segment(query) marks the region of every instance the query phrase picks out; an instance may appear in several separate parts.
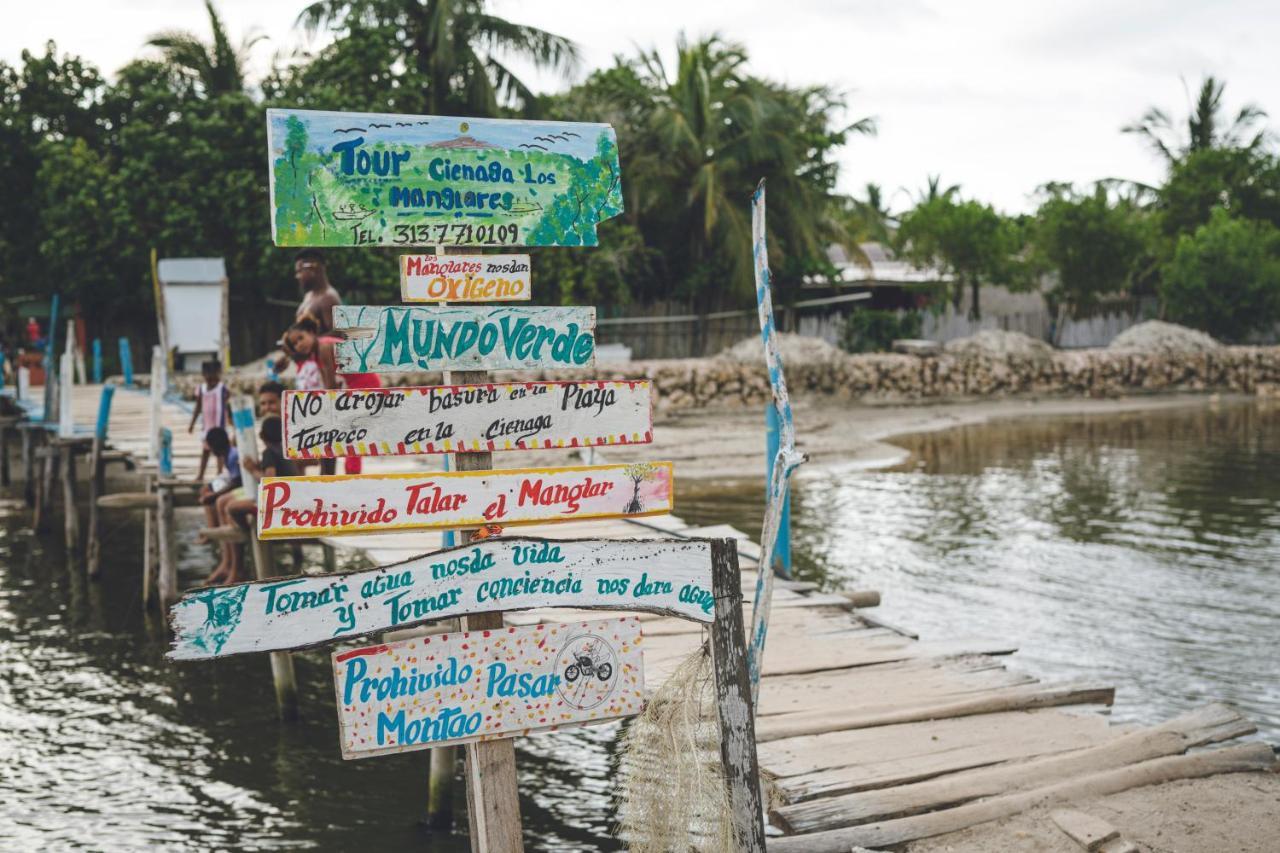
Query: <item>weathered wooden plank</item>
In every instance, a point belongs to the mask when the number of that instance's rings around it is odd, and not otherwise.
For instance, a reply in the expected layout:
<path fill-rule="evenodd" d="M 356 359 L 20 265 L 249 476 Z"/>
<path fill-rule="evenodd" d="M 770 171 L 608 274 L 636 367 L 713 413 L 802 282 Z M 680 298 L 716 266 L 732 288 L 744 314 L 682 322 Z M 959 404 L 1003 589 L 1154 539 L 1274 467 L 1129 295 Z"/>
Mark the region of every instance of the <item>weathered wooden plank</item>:
<path fill-rule="evenodd" d="M 1165 757 L 1077 777 L 1051 785 L 979 801 L 940 811 L 872 824 L 775 839 L 768 846 L 775 853 L 843 853 L 854 846 L 881 848 L 955 831 L 1022 812 L 1030 808 L 1051 805 L 1083 796 L 1105 796 L 1133 788 L 1183 779 L 1200 778 L 1223 773 L 1270 770 L 1276 767 L 1276 758 L 1270 746 L 1256 742 L 1193 754 Z"/>
<path fill-rule="evenodd" d="M 1117 737 L 1123 730 L 1109 728 L 1098 714 L 1077 716 L 1051 711 L 1013 712 L 1033 718 L 1026 721 L 1011 720 L 1008 713 L 840 732 L 830 751 L 814 739 L 777 763 L 768 748 L 791 740 L 760 744 L 762 767 L 780 777 L 776 782 L 784 798 L 790 802 L 905 784 L 953 772 L 1088 747 Z M 917 740 L 906 742 L 891 740 L 900 734 Z M 839 737 L 851 739 L 841 744 Z"/>
<path fill-rule="evenodd" d="M 296 576 L 191 591 L 170 611 L 174 638 L 170 659 L 201 659 L 272 650 L 297 649 L 441 619 L 501 609 L 523 609 L 556 605 L 584 608 L 652 611 L 702 621 L 711 621 L 711 546 L 708 540 L 544 540 L 507 536 L 482 540 L 375 569 L 340 574 Z"/>
<path fill-rule="evenodd" d="M 1007 670 L 995 659 L 983 656 L 971 656 L 959 658 L 918 659 L 832 671 L 786 676 L 765 676 L 756 716 L 761 717 L 798 712 L 817 707 L 861 707 L 870 712 L 895 710 L 905 705 L 932 703 L 962 695 L 1032 683 L 1036 680 L 1028 674 Z"/>
<path fill-rule="evenodd" d="M 1232 708 L 1214 703 L 1153 727 L 1132 731 L 1100 745 L 1021 762 L 998 765 L 949 774 L 917 783 L 783 805 L 773 813 L 780 824 L 797 833 L 813 832 L 910 815 L 1055 782 L 1103 770 L 1183 752 L 1190 748 L 1229 740 L 1252 733 L 1255 727 Z"/>
<path fill-rule="evenodd" d="M 332 653 L 343 758 L 352 759 L 550 731 L 634 715 L 644 704 L 640 622 L 629 617 L 604 620 L 447 633 Z"/>
<path fill-rule="evenodd" d="M 486 370 L 591 367 L 594 363 L 596 309 L 583 307 L 382 306 L 335 306 L 333 312 L 335 327 L 349 338 L 334 347 L 339 373 L 384 373 L 411 370 Z"/>
<path fill-rule="evenodd" d="M 531 298 L 531 267 L 529 255 L 435 255 L 408 254 L 400 256 L 401 301 L 409 303 L 428 302 L 477 302 L 526 301 Z"/>
<path fill-rule="evenodd" d="M 1119 838 L 1119 831 L 1113 826 L 1105 821 L 1083 812 L 1072 809 L 1064 809 L 1051 812 L 1050 817 L 1057 826 L 1074 841 L 1090 853 L 1094 853 L 1106 843 Z"/>
<path fill-rule="evenodd" d="M 440 528 L 479 527 L 491 522 L 505 526 L 572 519 L 638 516 L 670 512 L 673 499 L 673 475 L 670 461 L 563 468 L 534 468 L 493 471 L 465 471 L 264 478 L 258 492 L 258 530 L 261 538 L 292 538 Z"/>
<path fill-rule="evenodd" d="M 860 706 L 818 707 L 805 711 L 771 716 L 757 724 L 757 738 L 762 742 L 792 737 L 910 722 L 1059 706 L 1091 704 L 1111 705 L 1114 700 L 1114 686 L 1072 683 L 1068 684 L 1040 684 L 988 692 L 912 707 L 869 709 Z"/>
<path fill-rule="evenodd" d="M 607 124 L 282 109 L 267 110 L 273 240 L 280 246 L 475 246 L 595 246 L 597 224 L 622 212 L 623 202 L 616 136 Z"/>
<path fill-rule="evenodd" d="M 644 380 L 631 381 L 543 382 L 323 391 L 285 391 L 283 411 L 286 454 L 292 459 L 344 456 L 396 456 L 491 450 L 524 450 L 646 443 L 652 441 L 651 384 Z"/>

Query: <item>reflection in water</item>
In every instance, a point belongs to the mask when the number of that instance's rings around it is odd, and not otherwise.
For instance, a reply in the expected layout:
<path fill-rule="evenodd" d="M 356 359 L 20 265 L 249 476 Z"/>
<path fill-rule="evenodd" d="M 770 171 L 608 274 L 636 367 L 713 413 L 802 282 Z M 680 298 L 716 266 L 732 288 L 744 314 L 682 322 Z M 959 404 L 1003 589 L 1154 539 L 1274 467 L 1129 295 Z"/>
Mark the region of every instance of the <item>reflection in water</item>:
<path fill-rule="evenodd" d="M 427 837 L 414 823 L 425 808 L 427 752 L 345 762 L 340 758 L 332 676 L 327 650 L 295 655 L 304 718 L 295 725 L 279 724 L 265 655 L 175 666 L 164 661 L 165 641 L 157 617 L 145 618 L 140 605 L 140 530 L 128 524 L 109 530 L 104 552 L 105 580 L 92 584 L 67 569 L 54 536 L 39 540 L 26 530 L 28 514 L 22 504 L 0 498 L 0 849 L 83 848 L 99 850 L 297 848 L 448 853 L 470 849 L 463 835 Z M 527 839 L 531 850 L 616 850 L 611 836 L 612 743 L 617 724 L 518 740 L 520 782 Z M 190 583 L 209 571 L 212 559 L 188 540 L 179 566 Z M 466 803 L 460 780 L 454 800 Z"/>
<path fill-rule="evenodd" d="M 1116 717 L 1125 720 L 1157 720 L 1215 698 L 1236 703 L 1273 741 L 1280 737 L 1280 657 L 1274 650 L 1280 631 L 1280 479 L 1280 411 L 1254 402 L 1153 413 L 1005 422 L 895 440 L 913 453 L 908 465 L 884 472 L 811 472 L 799 479 L 793 493 L 794 544 L 798 576 L 845 588 L 875 588 L 885 593 L 879 616 L 933 637 L 990 636 L 1019 640 L 1018 665 L 1043 677 L 1100 679 L 1117 687 Z M 732 522 L 758 536 L 762 507 L 759 481 L 728 489 L 683 487 L 679 511 L 692 523 Z"/>

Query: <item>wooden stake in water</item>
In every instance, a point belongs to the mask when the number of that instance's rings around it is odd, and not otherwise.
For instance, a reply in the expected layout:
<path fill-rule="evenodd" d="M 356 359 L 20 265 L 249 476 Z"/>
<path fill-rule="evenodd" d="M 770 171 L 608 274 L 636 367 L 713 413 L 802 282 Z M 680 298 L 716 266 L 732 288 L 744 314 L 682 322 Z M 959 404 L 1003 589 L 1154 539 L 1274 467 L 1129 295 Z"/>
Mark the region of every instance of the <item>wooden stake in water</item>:
<path fill-rule="evenodd" d="M 237 446 L 241 455 L 241 477 L 245 495 L 257 495 L 257 479 L 242 462 L 246 456 L 259 460 L 254 412 L 252 398 L 246 395 L 239 395 L 232 401 L 232 420 L 236 435 Z M 299 711 L 296 676 L 290 652 L 272 652 L 269 657 L 280 716 L 286 720 L 296 719 Z M 261 580 L 274 576 L 275 569 L 270 545 L 260 540 L 255 530 L 251 528 L 248 539 L 255 578 Z"/>

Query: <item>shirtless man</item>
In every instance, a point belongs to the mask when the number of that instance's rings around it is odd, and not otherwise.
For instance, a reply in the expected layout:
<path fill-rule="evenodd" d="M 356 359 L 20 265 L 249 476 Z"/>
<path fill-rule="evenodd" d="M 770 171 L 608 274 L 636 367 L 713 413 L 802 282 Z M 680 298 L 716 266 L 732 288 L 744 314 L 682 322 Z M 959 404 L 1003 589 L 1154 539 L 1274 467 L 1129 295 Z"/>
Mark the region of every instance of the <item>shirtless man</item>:
<path fill-rule="evenodd" d="M 342 303 L 341 296 L 329 281 L 322 254 L 316 249 L 308 248 L 302 250 L 295 255 L 294 274 L 302 293 L 302 299 L 295 314 L 295 319 L 300 319 L 309 313 L 317 319 L 322 334 L 333 330 L 333 307 Z M 290 355 L 286 348 L 286 354 L 278 358 L 273 368 L 277 374 L 283 372 L 290 363 Z"/>

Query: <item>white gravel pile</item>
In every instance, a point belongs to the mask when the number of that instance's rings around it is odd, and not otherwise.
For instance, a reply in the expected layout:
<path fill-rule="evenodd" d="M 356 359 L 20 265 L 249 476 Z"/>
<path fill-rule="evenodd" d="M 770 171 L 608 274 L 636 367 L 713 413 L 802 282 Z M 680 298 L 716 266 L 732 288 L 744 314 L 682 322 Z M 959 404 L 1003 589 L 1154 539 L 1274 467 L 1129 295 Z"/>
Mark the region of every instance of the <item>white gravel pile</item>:
<path fill-rule="evenodd" d="M 971 336 L 950 341 L 945 344 L 945 351 L 950 354 L 965 357 L 1044 359 L 1051 356 L 1053 349 L 1049 344 L 1019 332 L 992 329 L 981 331 Z"/>
<path fill-rule="evenodd" d="M 846 355 L 843 351 L 821 339 L 789 333 L 777 333 L 778 348 L 785 366 L 829 363 L 841 359 Z M 742 340 L 718 354 L 717 358 L 741 364 L 764 364 L 764 351 L 762 339 L 757 335 Z"/>
<path fill-rule="evenodd" d="M 1152 320 L 1135 325 L 1118 335 L 1110 344 L 1108 348 L 1112 350 L 1124 350 L 1148 353 L 1179 353 L 1208 351 L 1220 348 L 1221 344 L 1206 333 L 1179 325 L 1160 321 Z"/>

